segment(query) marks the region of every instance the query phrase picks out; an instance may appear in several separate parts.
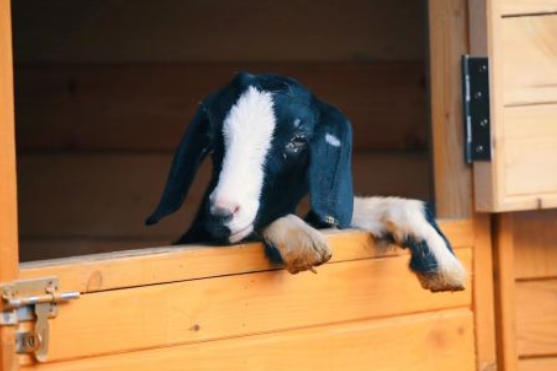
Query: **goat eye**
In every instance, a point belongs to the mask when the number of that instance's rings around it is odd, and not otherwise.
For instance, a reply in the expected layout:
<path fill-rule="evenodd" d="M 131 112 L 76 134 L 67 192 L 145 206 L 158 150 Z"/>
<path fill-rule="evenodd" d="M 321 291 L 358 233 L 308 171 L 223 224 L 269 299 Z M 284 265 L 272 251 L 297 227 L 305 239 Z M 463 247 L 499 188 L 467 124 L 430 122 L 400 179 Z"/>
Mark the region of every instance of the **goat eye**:
<path fill-rule="evenodd" d="M 291 152 L 296 153 L 302 150 L 307 144 L 306 138 L 300 135 L 295 135 L 291 140 L 286 146 L 287 150 Z"/>

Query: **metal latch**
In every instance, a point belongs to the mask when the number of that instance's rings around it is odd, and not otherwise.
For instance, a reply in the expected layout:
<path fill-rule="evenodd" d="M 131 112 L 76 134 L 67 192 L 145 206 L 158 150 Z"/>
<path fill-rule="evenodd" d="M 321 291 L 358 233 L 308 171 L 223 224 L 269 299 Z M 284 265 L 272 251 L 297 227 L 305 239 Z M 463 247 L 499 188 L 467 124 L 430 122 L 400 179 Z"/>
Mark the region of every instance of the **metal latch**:
<path fill-rule="evenodd" d="M 467 164 L 476 161 L 491 161 L 491 156 L 490 108 L 489 89 L 489 66 L 488 59 L 484 57 L 472 57 L 466 54 L 462 60 L 463 96 L 463 108 L 465 128 L 465 157 Z"/>
<path fill-rule="evenodd" d="M 31 321 L 36 321 L 31 331 L 16 331 L 16 352 L 22 354 L 33 353 L 37 361 L 42 362 L 46 361 L 49 341 L 49 324 L 48 319 L 56 317 L 58 310 L 57 304 L 63 302 L 79 298 L 80 292 L 59 293 L 59 284 L 57 276 L 37 279 L 22 280 L 0 285 L 0 290 L 2 302 L 2 313 L 0 319 L 0 325 L 8 325 L 17 326 L 20 322 Z"/>

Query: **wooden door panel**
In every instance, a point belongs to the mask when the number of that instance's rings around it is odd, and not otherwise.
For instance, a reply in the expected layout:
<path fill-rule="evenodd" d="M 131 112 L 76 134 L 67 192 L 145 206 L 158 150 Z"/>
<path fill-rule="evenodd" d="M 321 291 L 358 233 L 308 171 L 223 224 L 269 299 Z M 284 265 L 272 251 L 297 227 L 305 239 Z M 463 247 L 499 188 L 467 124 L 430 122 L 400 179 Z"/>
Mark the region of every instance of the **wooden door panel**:
<path fill-rule="evenodd" d="M 557 103 L 557 15 L 530 16 L 503 18 L 501 25 L 501 63 L 494 68 L 501 68 L 503 73 L 502 89 L 504 106 L 547 103 Z"/>
<path fill-rule="evenodd" d="M 87 294 L 78 300 L 60 307 L 58 318 L 51 322 L 49 360 L 54 361 L 202 341 L 332 323 L 458 307 L 471 307 L 471 290 L 457 293 L 433 294 L 421 288 L 416 278 L 409 270 L 407 255 L 328 264 L 319 268 L 317 275 L 307 273 L 293 276 L 284 271 L 264 272 L 180 282 Z M 458 249 L 458 254 L 469 271 L 471 266 L 471 248 Z"/>
<path fill-rule="evenodd" d="M 470 18 L 472 54 L 488 57 L 490 66 L 490 88 L 492 157 L 490 162 L 474 162 L 475 205 L 478 211 L 493 212 L 557 208 L 557 177 L 554 173 L 557 166 L 557 132 L 554 118 L 557 111 L 557 27 L 557 14 L 534 10 L 555 1 L 533 1 L 527 4 L 517 0 L 469 0 L 473 11 Z M 525 7 L 524 13 L 517 16 L 509 13 L 510 6 Z"/>
<path fill-rule="evenodd" d="M 512 15 L 539 14 L 557 12 L 557 0 L 502 0 L 502 14 L 507 16 Z"/>
<path fill-rule="evenodd" d="M 411 369 L 417 371 L 475 371 L 472 314 L 467 308 L 433 313 L 420 314 L 391 319 L 371 320 L 281 332 L 276 334 L 267 334 L 149 350 L 128 354 L 119 354 L 73 361 L 24 367 L 23 370 L 60 371 L 149 371 L 153 370 L 178 371 L 202 371 L 225 370 L 229 371 L 270 370 L 278 371 L 283 370 L 339 370 L 364 371 L 373 370 L 390 371 Z"/>
<path fill-rule="evenodd" d="M 517 327 L 517 345 L 519 357 L 550 356 L 557 354 L 557 280 L 553 279 L 540 281 L 520 282 L 516 283 L 516 300 L 519 305 L 517 305 L 516 323 Z"/>

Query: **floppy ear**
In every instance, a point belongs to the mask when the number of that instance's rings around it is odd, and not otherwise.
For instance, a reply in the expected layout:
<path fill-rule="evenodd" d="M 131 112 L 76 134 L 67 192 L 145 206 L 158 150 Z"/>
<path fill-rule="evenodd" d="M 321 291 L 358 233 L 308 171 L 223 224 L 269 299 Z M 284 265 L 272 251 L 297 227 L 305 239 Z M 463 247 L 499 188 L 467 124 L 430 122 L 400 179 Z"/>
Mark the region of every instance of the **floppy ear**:
<path fill-rule="evenodd" d="M 346 228 L 350 226 L 353 210 L 353 193 L 351 167 L 352 134 L 350 124 L 344 115 L 335 107 L 321 103 L 319 119 L 312 139 L 310 143 L 310 156 L 309 177 L 311 210 L 310 221 L 320 226 Z"/>
<path fill-rule="evenodd" d="M 211 149 L 211 141 L 209 135 L 209 129 L 208 116 L 205 108 L 202 103 L 182 138 L 178 147 L 174 155 L 167 181 L 163 194 L 158 206 L 151 216 L 144 222 L 148 225 L 155 224 L 163 218 L 179 209 L 183 203 L 199 166 Z"/>

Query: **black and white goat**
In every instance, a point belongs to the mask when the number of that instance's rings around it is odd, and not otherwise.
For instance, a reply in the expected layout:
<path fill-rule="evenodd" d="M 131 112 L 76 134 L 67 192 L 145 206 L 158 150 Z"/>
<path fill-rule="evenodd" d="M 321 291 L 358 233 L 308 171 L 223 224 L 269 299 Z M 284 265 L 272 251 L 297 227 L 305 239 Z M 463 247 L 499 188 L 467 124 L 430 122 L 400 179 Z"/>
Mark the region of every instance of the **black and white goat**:
<path fill-rule="evenodd" d="M 181 207 L 198 168 L 208 154 L 212 154 L 213 168 L 212 178 L 194 222 L 177 243 L 235 243 L 255 236 L 260 237 L 278 254 L 291 274 L 310 269 L 329 260 L 332 253 L 326 239 L 316 228 L 356 228 L 368 231 L 376 237 L 389 239 L 411 250 L 410 267 L 418 276 L 423 287 L 435 291 L 464 289 L 465 271 L 424 203 L 416 200 L 377 197 L 361 198 L 353 196 L 351 169 L 351 152 L 352 136 L 350 123 L 338 109 L 317 99 L 309 90 L 293 79 L 279 75 L 239 73 L 228 85 L 204 99 L 176 151 L 161 201 L 146 223 L 153 224 Z M 294 214 L 299 202 L 309 191 L 311 210 L 305 221 Z"/>

